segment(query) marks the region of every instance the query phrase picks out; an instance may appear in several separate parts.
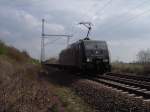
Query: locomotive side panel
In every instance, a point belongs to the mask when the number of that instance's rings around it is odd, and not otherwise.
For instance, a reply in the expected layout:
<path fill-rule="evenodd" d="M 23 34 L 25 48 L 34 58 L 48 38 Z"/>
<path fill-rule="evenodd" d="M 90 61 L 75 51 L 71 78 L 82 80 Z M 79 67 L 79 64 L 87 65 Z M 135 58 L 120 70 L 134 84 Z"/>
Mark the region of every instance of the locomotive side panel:
<path fill-rule="evenodd" d="M 82 67 L 83 58 L 82 60 L 83 56 L 82 54 L 83 52 L 81 45 L 81 43 L 78 43 L 76 46 L 75 55 L 76 53 L 75 58 L 76 64 L 75 64 L 77 67 L 81 69 Z"/>
<path fill-rule="evenodd" d="M 77 68 L 78 64 L 78 61 L 80 57 L 79 54 L 79 50 L 77 46 L 77 44 L 73 44 L 71 45 L 66 49 L 61 52 L 59 56 L 59 60 L 60 64 L 65 65 L 76 66 Z"/>

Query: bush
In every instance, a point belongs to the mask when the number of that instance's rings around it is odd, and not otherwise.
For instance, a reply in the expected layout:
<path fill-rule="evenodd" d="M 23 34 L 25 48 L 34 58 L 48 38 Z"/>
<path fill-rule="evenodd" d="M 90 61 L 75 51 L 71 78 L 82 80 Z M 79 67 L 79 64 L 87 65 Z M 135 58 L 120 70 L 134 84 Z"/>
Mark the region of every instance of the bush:
<path fill-rule="evenodd" d="M 21 52 L 15 48 L 13 47 L 8 47 L 7 57 L 8 56 L 10 58 L 15 60 L 16 61 L 21 62 L 28 61 L 29 57 L 30 56 L 26 54 L 28 53 L 22 52 Z"/>
<path fill-rule="evenodd" d="M 35 59 L 31 59 L 31 63 L 34 64 L 40 64 L 40 61 Z"/>
<path fill-rule="evenodd" d="M 58 63 L 58 58 L 57 60 L 54 56 L 54 58 L 49 58 L 46 62 L 54 64 Z"/>
<path fill-rule="evenodd" d="M 148 69 L 145 67 L 143 66 L 145 65 L 139 64 L 134 64 L 120 63 L 113 63 L 112 66 L 112 71 L 114 72 L 127 73 L 132 73 L 140 75 L 143 75 L 146 71 L 150 70 Z"/>
<path fill-rule="evenodd" d="M 2 55 L 6 54 L 7 50 L 7 47 L 6 49 L 5 45 L 1 40 L 0 43 L 0 55 Z"/>
<path fill-rule="evenodd" d="M 143 73 L 144 75 L 149 74 L 150 74 L 150 64 L 145 64 L 147 65 L 143 65 Z"/>

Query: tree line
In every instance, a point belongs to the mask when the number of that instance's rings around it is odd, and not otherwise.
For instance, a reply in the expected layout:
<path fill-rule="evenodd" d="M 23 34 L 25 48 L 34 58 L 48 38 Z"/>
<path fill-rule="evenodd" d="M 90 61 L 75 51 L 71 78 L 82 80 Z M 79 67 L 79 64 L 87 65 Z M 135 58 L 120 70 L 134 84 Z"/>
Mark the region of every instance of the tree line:
<path fill-rule="evenodd" d="M 150 49 L 145 49 L 147 50 L 140 50 L 137 54 L 137 62 L 143 64 L 150 63 Z"/>

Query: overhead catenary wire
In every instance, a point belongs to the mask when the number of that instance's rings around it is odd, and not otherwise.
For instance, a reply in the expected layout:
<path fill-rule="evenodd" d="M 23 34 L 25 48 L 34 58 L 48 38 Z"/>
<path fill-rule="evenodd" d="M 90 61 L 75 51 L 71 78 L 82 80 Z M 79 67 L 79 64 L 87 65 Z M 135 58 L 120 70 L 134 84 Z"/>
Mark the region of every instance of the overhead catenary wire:
<path fill-rule="evenodd" d="M 134 7 L 130 9 L 129 9 L 120 15 L 116 17 L 118 17 L 118 18 L 122 17 L 127 14 L 137 9 L 139 9 L 139 7 L 140 7 L 144 4 L 150 1 L 148 0 L 141 2 L 137 5 Z"/>
<path fill-rule="evenodd" d="M 101 12 L 112 3 L 113 0 L 107 0 L 109 1 L 105 4 L 104 5 L 101 9 L 100 7 L 100 12 Z"/>
<path fill-rule="evenodd" d="M 101 7 L 98 11 L 97 13 L 96 11 L 96 15 L 100 14 L 99 17 L 100 19 L 100 16 L 103 16 L 101 15 L 107 7 L 111 4 L 113 0 L 108 0 L 108 2 Z"/>
<path fill-rule="evenodd" d="M 132 17 L 125 21 L 128 22 L 132 21 L 144 15 L 150 11 L 150 9 L 149 9 L 147 10 L 146 10 L 142 12 L 141 13 L 136 15 Z"/>
<path fill-rule="evenodd" d="M 120 26 L 127 25 L 127 23 L 131 22 L 131 21 L 135 20 L 140 17 L 149 12 L 150 10 L 149 8 L 148 10 L 146 10 L 137 15 L 134 16 L 126 20 L 120 22 L 108 28 L 103 30 L 103 31 L 108 30 L 110 29 L 115 30 L 119 29 L 120 28 L 116 26 L 122 25 Z M 124 23 L 125 23 L 125 24 L 124 25 Z M 115 26 L 115 29 L 114 28 Z"/>
<path fill-rule="evenodd" d="M 109 28 L 105 28 L 100 31 L 105 31 L 113 28 L 113 30 L 115 30 L 114 27 L 116 27 L 123 24 L 125 22 L 130 22 L 132 20 L 136 19 L 138 17 L 143 15 L 149 11 L 150 9 L 149 9 L 147 10 L 146 10 L 142 12 L 141 13 L 134 16 L 127 18 L 129 19 L 123 20 L 125 19 L 122 20 L 117 23 L 113 22 L 112 24 L 108 24 L 111 26 Z M 137 9 L 142 5 L 148 2 L 149 2 L 149 0 L 145 0 L 147 1 L 142 2 L 134 7 L 135 8 L 132 8 L 129 10 L 125 12 L 118 16 L 116 17 L 119 18 L 125 17 L 123 16 Z M 102 24 L 105 25 L 106 27 L 106 24 Z M 118 19 L 117 18 L 117 20 L 118 20 Z M 102 27 L 102 26 L 101 25 L 101 27 Z"/>
<path fill-rule="evenodd" d="M 46 47 L 46 45 L 55 43 L 57 40 L 62 39 L 58 37 L 57 38 L 44 44 Z"/>
<path fill-rule="evenodd" d="M 108 0 L 108 2 L 103 5 L 100 10 L 100 12 L 101 12 L 112 3 L 113 0 Z M 72 41 L 79 40 L 81 38 L 79 37 L 77 38 L 72 38 Z M 71 33 L 75 36 L 75 34 L 77 34 L 76 30 L 75 33 Z M 73 32 L 74 30 L 73 25 L 72 27 Z"/>

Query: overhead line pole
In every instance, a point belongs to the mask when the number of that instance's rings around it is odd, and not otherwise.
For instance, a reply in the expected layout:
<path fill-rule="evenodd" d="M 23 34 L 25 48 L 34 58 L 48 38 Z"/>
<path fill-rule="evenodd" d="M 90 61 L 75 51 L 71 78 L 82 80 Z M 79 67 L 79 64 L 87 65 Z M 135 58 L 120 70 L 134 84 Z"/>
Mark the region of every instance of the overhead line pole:
<path fill-rule="evenodd" d="M 45 34 L 44 29 L 44 25 L 45 21 L 46 20 L 42 19 L 42 30 L 41 39 L 42 37 L 41 42 L 41 62 L 42 64 L 45 60 L 45 43 L 44 39 L 48 37 L 67 37 L 67 47 L 69 44 L 70 37 L 72 37 L 72 35 L 68 35 L 62 34 L 63 35 L 53 34 Z"/>
<path fill-rule="evenodd" d="M 42 37 L 41 42 L 41 64 L 43 61 L 44 60 L 46 59 L 43 57 L 45 57 L 45 53 L 44 40 L 45 36 L 44 38 L 44 24 L 45 20 L 43 18 L 42 21 L 42 30 L 41 39 Z"/>

